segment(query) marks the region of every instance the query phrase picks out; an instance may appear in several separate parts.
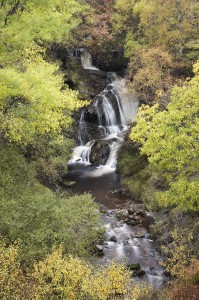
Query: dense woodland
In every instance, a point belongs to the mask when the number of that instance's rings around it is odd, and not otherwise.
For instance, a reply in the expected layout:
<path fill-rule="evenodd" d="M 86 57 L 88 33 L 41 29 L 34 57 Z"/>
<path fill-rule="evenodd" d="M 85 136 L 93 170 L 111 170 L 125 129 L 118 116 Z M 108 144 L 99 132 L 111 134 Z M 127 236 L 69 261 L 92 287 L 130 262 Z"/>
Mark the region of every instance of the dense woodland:
<path fill-rule="evenodd" d="M 199 299 L 199 263 L 198 259 L 199 237 L 199 158 L 199 61 L 197 61 L 199 53 L 199 4 L 197 0 L 88 0 L 0 0 L 0 31 L 1 35 L 0 48 L 0 299 L 94 299 L 98 300 L 119 299 L 184 299 Z M 61 49 L 70 50 L 84 47 L 92 53 L 95 64 L 106 71 L 113 67 L 125 70 L 128 87 L 138 98 L 141 104 L 137 116 L 119 156 L 118 171 L 121 175 L 123 188 L 157 214 L 157 222 L 150 228 L 167 259 L 163 262 L 172 279 L 170 284 L 162 290 L 154 290 L 145 284 L 136 284 L 130 277 L 130 273 L 123 264 L 119 265 L 114 262 L 107 267 L 95 267 L 87 260 L 93 252 L 93 246 L 103 233 L 98 206 L 90 194 L 78 195 L 62 189 L 61 184 L 63 175 L 67 170 L 66 163 L 75 144 L 73 132 L 74 116 L 83 107 L 88 105 L 91 99 L 78 91 L 78 75 L 63 65 L 63 60 L 57 54 Z M 71 89 L 67 82 L 73 82 L 76 88 Z"/>

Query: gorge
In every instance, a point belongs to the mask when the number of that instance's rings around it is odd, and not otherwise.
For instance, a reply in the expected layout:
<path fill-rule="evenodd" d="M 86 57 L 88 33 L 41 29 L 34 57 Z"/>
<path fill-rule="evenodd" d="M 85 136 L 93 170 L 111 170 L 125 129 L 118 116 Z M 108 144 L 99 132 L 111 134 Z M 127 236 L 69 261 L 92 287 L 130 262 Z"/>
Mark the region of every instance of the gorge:
<path fill-rule="evenodd" d="M 153 218 L 150 213 L 143 209 L 143 205 L 139 203 L 133 202 L 128 203 L 128 197 L 121 194 L 120 178 L 116 171 L 118 152 L 124 142 L 124 137 L 128 130 L 128 124 L 135 121 L 136 112 L 139 102 L 134 96 L 130 94 L 125 84 L 125 80 L 114 72 L 107 72 L 105 79 L 105 87 L 100 94 L 96 95 L 90 105 L 82 111 L 79 122 L 78 141 L 79 145 L 74 148 L 71 158 L 68 163 L 68 172 L 64 178 L 73 181 L 72 190 L 77 193 L 91 192 L 95 199 L 101 206 L 103 213 L 103 221 L 105 229 L 104 240 L 97 248 L 100 255 L 96 262 L 99 264 L 105 264 L 114 259 L 120 261 L 124 259 L 129 266 L 138 266 L 139 270 L 137 280 L 141 280 L 148 282 L 156 287 L 160 287 L 167 279 L 164 274 L 165 270 L 159 263 L 160 257 L 148 232 L 149 225 Z M 82 66 L 87 73 L 98 72 L 98 76 L 102 76 L 101 71 L 92 65 L 92 59 L 90 53 L 84 51 L 81 55 L 81 62 Z M 96 150 L 98 153 L 93 154 Z"/>

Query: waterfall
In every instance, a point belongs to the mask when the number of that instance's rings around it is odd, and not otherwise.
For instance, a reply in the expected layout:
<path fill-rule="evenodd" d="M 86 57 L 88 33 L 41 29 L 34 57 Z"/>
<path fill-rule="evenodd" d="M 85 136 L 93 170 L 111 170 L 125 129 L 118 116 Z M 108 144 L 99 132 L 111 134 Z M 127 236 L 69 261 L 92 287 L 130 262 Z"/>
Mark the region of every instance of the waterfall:
<path fill-rule="evenodd" d="M 164 273 L 165 271 L 163 267 L 159 265 L 159 254 L 157 254 L 154 243 L 147 236 L 147 230 L 144 223 L 149 224 L 152 218 L 146 215 L 143 208 L 139 208 L 139 204 L 134 204 L 132 209 L 129 203 L 129 197 L 122 194 L 119 175 L 115 172 L 116 168 L 118 152 L 124 141 L 123 136 L 129 125 L 129 123 L 135 121 L 136 112 L 138 105 L 138 101 L 131 95 L 126 86 L 126 81 L 115 73 L 107 73 L 107 84 L 103 91 L 94 98 L 92 104 L 86 109 L 82 111 L 79 122 L 79 133 L 78 131 L 79 145 L 73 151 L 72 157 L 68 164 L 68 171 L 65 178 L 71 189 L 81 194 L 85 192 L 89 192 L 94 196 L 95 200 L 108 210 L 102 217 L 106 228 L 105 237 L 105 241 L 99 246 L 105 256 L 100 256 L 98 264 L 106 264 L 113 259 L 119 261 L 125 257 L 126 263 L 131 264 L 139 264 L 142 270 L 138 276 L 143 276 L 135 280 L 146 281 L 159 288 L 163 284 L 166 279 Z M 96 71 L 92 63 L 91 55 L 87 52 L 81 52 L 81 59 L 83 68 L 88 70 L 88 74 L 96 74 L 104 77 L 100 70 Z M 125 217 L 125 211 L 130 208 L 131 213 L 127 212 L 126 224 L 122 221 L 117 221 L 118 207 L 126 207 L 122 213 Z M 124 205 L 124 201 L 128 201 L 128 206 Z M 140 217 L 140 210 L 144 213 Z M 133 208 L 138 205 L 138 210 Z"/>
<path fill-rule="evenodd" d="M 89 141 L 86 145 L 82 146 L 78 146 L 74 148 L 73 152 L 73 156 L 71 160 L 70 159 L 69 164 L 77 162 L 82 162 L 88 164 L 90 164 L 89 158 L 90 156 L 91 148 L 95 142 L 96 141 Z"/>
<path fill-rule="evenodd" d="M 107 134 L 114 134 L 116 135 L 120 133 L 120 128 L 119 130 L 118 124 L 116 119 L 116 115 L 113 107 L 111 103 L 111 102 L 106 95 L 102 95 L 102 106 L 105 118 L 105 126 Z"/>
<path fill-rule="evenodd" d="M 117 163 L 117 155 L 118 151 L 121 146 L 121 141 L 114 141 L 109 145 L 110 149 L 110 153 L 107 161 L 106 166 L 109 166 L 111 168 L 115 168 Z"/>
<path fill-rule="evenodd" d="M 85 111 L 82 111 L 79 124 L 79 132 L 78 136 L 79 136 L 80 145 L 83 146 L 85 143 L 85 139 L 87 138 L 88 132 L 88 127 L 86 122 L 85 121 L 85 115 L 84 117 Z"/>
<path fill-rule="evenodd" d="M 121 134 L 128 129 L 128 122 L 132 122 L 135 120 L 136 110 L 138 106 L 138 101 L 133 98 L 126 87 L 126 81 L 115 73 L 107 73 L 107 77 L 109 82 L 103 91 L 95 97 L 93 105 L 94 110 L 96 113 L 98 120 L 99 140 L 108 143 L 109 149 L 110 150 L 109 155 L 104 166 L 114 169 L 117 163 L 117 155 L 123 141 Z M 81 114 L 79 125 L 79 137 L 80 145 L 75 148 L 73 152 L 73 157 L 68 163 L 74 162 L 90 164 L 90 157 L 91 149 L 95 141 L 88 141 L 89 132 L 89 128 L 85 120 L 84 111 Z M 81 54 L 81 62 L 84 69 L 93 70 L 100 70 L 93 66 L 91 54 L 84 50 Z"/>
<path fill-rule="evenodd" d="M 121 99 L 119 97 L 119 95 L 118 95 L 116 90 L 112 89 L 111 91 L 112 93 L 115 97 L 117 101 L 117 104 L 119 109 L 120 117 L 121 125 L 125 126 L 126 124 L 125 120 L 125 116 L 121 105 Z"/>
<path fill-rule="evenodd" d="M 86 51 L 84 51 L 81 55 L 81 62 L 84 69 L 96 70 L 100 70 L 99 69 L 93 66 L 92 62 L 92 58 L 90 53 Z"/>

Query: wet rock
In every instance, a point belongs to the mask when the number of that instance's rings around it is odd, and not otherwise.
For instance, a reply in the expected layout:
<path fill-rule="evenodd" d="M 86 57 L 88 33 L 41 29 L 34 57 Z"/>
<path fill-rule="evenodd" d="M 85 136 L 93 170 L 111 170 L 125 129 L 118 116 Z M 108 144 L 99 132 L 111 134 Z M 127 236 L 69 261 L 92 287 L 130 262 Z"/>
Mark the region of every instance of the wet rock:
<path fill-rule="evenodd" d="M 104 255 L 103 249 L 105 248 L 101 245 L 98 245 L 97 243 L 96 247 L 98 256 L 99 255 Z"/>
<path fill-rule="evenodd" d="M 112 236 L 110 239 L 110 241 L 115 242 L 117 242 L 117 240 L 116 236 Z"/>
<path fill-rule="evenodd" d="M 108 246 L 108 242 L 104 241 L 103 240 L 103 245 L 106 246 Z"/>
<path fill-rule="evenodd" d="M 136 225 L 140 224 L 142 222 L 140 218 L 136 216 L 132 215 L 130 215 L 129 217 L 128 215 L 128 220 L 126 222 L 127 224 L 135 226 Z"/>
<path fill-rule="evenodd" d="M 106 75 L 107 77 L 106 72 L 96 69 L 87 69 L 87 71 L 91 74 L 92 74 L 102 77 L 106 77 Z"/>
<path fill-rule="evenodd" d="M 128 217 L 129 213 L 128 215 L 128 210 L 126 209 L 120 209 L 122 210 L 117 210 L 116 213 L 116 217 L 120 219 L 124 219 L 124 218 Z"/>
<path fill-rule="evenodd" d="M 131 214 L 145 216 L 146 214 L 145 208 L 143 204 L 128 204 L 128 209 L 127 207 L 129 214 Z"/>
<path fill-rule="evenodd" d="M 150 233 L 145 232 L 147 233 L 145 233 L 145 238 L 148 239 L 150 238 Z"/>
<path fill-rule="evenodd" d="M 142 228 L 139 228 L 137 229 L 133 232 L 130 233 L 131 238 L 141 238 L 145 237 L 146 232 L 147 233 L 146 229 Z"/>
<path fill-rule="evenodd" d="M 112 217 L 114 215 L 114 211 L 109 211 L 107 214 L 107 216 Z"/>
<path fill-rule="evenodd" d="M 141 267 L 139 263 L 135 264 L 129 264 L 128 263 L 127 268 L 132 271 L 137 271 L 141 270 Z"/>
<path fill-rule="evenodd" d="M 128 245 L 129 244 L 129 240 L 128 239 L 123 241 L 123 245 Z"/>
<path fill-rule="evenodd" d="M 137 272 L 135 276 L 141 277 L 145 275 L 147 273 L 142 269 L 138 271 Z"/>
<path fill-rule="evenodd" d="M 139 263 L 137 264 L 131 264 L 127 265 L 127 267 L 130 271 L 134 271 L 132 273 L 132 277 L 139 276 L 137 277 L 141 277 L 144 276 L 146 272 L 142 269 L 141 268 L 140 264 Z"/>

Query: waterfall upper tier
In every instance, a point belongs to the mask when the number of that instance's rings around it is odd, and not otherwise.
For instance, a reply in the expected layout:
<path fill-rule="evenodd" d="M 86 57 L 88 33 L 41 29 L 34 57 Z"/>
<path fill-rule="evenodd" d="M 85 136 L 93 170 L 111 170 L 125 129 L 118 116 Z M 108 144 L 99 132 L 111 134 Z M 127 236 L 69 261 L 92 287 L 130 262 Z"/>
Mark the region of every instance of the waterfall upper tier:
<path fill-rule="evenodd" d="M 92 57 L 90 53 L 86 51 L 84 51 L 81 55 L 81 62 L 84 69 L 96 70 L 100 70 L 99 69 L 93 66 L 92 61 Z"/>

